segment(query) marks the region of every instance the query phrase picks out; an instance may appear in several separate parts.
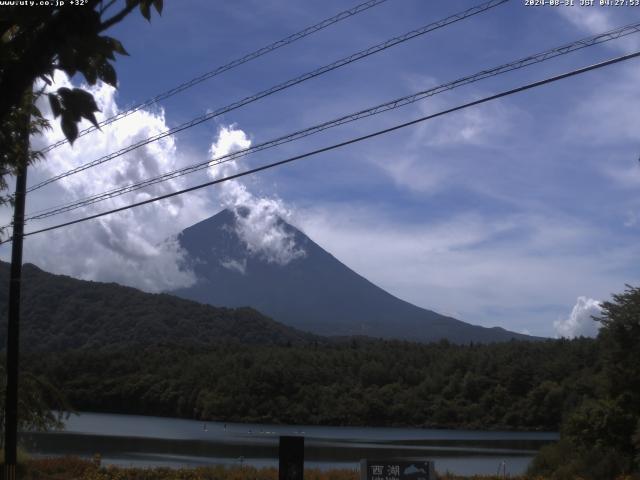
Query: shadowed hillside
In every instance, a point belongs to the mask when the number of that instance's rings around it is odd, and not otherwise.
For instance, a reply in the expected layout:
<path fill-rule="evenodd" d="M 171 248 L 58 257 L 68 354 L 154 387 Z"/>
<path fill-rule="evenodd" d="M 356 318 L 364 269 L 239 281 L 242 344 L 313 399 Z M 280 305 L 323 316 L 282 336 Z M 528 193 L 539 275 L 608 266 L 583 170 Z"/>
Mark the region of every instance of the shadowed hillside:
<path fill-rule="evenodd" d="M 165 294 L 151 294 L 113 283 L 90 282 L 48 273 L 30 264 L 25 264 L 23 271 L 22 315 L 21 324 L 21 343 L 25 349 L 54 351 L 83 348 L 95 349 L 166 343 L 181 343 L 195 345 L 205 345 L 222 342 L 273 344 L 301 343 L 311 340 L 313 336 L 282 325 L 249 308 L 232 309 L 211 307 Z M 9 267 L 8 263 L 0 262 L 0 341 L 3 349 L 6 343 L 6 325 Z"/>

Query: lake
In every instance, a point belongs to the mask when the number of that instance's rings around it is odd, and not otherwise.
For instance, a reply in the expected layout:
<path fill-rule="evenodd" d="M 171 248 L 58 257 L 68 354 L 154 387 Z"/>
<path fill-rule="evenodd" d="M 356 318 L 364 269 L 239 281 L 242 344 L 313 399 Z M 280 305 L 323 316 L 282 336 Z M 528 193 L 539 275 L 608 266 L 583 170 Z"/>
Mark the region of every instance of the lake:
<path fill-rule="evenodd" d="M 503 461 L 509 474 L 522 474 L 540 446 L 558 440 L 557 432 L 518 432 L 358 427 L 291 426 L 284 425 L 221 423 L 157 417 L 113 414 L 84 413 L 69 417 L 64 431 L 41 433 L 23 433 L 21 437 L 27 450 L 36 456 L 73 455 L 91 458 L 96 452 L 102 455 L 103 463 L 127 466 L 199 466 L 212 464 L 266 466 L 277 466 L 278 436 L 283 435 L 299 435 L 305 437 L 305 466 L 309 468 L 359 468 L 359 460 L 363 458 L 373 459 L 407 457 L 434 460 L 437 471 L 461 474 L 496 474 Z"/>

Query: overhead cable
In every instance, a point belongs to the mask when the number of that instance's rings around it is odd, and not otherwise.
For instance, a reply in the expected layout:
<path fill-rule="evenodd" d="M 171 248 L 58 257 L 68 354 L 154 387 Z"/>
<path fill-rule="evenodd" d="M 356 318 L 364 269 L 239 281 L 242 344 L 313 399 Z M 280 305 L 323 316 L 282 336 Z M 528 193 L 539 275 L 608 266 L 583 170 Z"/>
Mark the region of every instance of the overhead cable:
<path fill-rule="evenodd" d="M 178 169 L 134 183 L 70 202 L 66 204 L 52 207 L 28 214 L 26 220 L 38 220 L 67 212 L 189 174 L 251 154 L 297 140 L 325 130 L 407 105 L 455 88 L 535 64 L 588 47 L 635 33 L 640 32 L 640 21 L 603 33 L 582 39 L 547 50 L 495 67 L 487 69 L 435 87 L 402 97 L 285 135 L 261 143 L 251 147 Z"/>
<path fill-rule="evenodd" d="M 36 190 L 61 179 L 109 161 L 141 147 L 166 137 L 196 126 L 209 120 L 303 82 L 385 50 L 427 33 L 486 11 L 503 4 L 511 0 L 490 0 L 441 20 L 411 31 L 381 43 L 289 80 L 233 103 L 197 117 L 178 126 L 169 129 L 92 161 L 61 173 L 28 188 L 27 193 Z"/>
<path fill-rule="evenodd" d="M 185 90 L 223 73 L 278 49 L 326 28 L 345 19 L 349 18 L 387 1 L 388 0 L 369 0 L 362 3 L 293 34 L 259 49 L 203 74 L 131 107 L 98 123 L 98 127 L 103 127 L 120 120 L 138 111 L 175 95 Z M 43 154 L 69 142 L 65 139 L 61 139 L 41 150 Z M 78 138 L 99 129 L 94 125 L 79 131 Z"/>
<path fill-rule="evenodd" d="M 26 233 L 22 236 L 25 237 L 58 229 L 134 208 L 187 193 L 263 171 L 322 153 L 340 148 L 395 131 L 413 125 L 471 107 L 538 87 L 628 60 L 640 56 L 640 50 L 633 53 L 617 57 L 585 67 L 531 83 L 490 96 L 425 116 L 381 130 L 345 141 L 282 160 L 264 165 L 232 175 L 166 194 L 124 206 Z M 0 242 L 0 244 L 10 242 L 12 238 Z"/>

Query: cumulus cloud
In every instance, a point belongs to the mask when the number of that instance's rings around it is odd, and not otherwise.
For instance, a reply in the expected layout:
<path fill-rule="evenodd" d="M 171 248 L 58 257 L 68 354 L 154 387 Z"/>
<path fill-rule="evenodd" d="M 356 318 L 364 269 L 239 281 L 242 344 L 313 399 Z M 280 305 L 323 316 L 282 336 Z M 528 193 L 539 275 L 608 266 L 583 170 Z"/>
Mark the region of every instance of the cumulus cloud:
<path fill-rule="evenodd" d="M 573 338 L 582 336 L 589 337 L 594 337 L 598 334 L 599 324 L 591 317 L 598 316 L 601 312 L 601 306 L 599 301 L 582 296 L 578 298 L 568 318 L 560 319 L 554 322 L 554 328 L 558 337 Z"/>
<path fill-rule="evenodd" d="M 219 196 L 222 206 L 234 212 L 236 219 L 236 232 L 250 254 L 256 255 L 269 262 L 285 265 L 294 260 L 306 256 L 303 248 L 297 245 L 293 233 L 286 229 L 283 221 L 291 218 L 291 212 L 279 198 L 257 196 L 250 192 L 246 185 L 235 179 L 220 184 Z M 210 154 L 212 158 L 210 174 L 214 178 L 220 178 L 239 172 L 242 166 L 237 160 L 216 164 L 215 159 L 236 151 L 249 148 L 251 143 L 245 132 L 233 126 L 220 128 L 216 141 L 211 145 Z M 237 267 L 242 260 L 235 259 L 235 270 L 240 271 Z M 222 266 L 229 268 L 232 264 L 228 263 Z"/>
<path fill-rule="evenodd" d="M 178 197 L 51 232 L 30 237 L 25 242 L 25 261 L 30 261 L 47 270 L 90 280 L 113 281 L 155 292 L 189 286 L 195 281 L 194 274 L 184 268 L 184 253 L 175 240 L 168 240 L 181 229 L 206 216 L 211 206 L 203 196 L 192 195 L 188 200 Z M 175 139 L 167 137 L 104 164 L 66 178 L 30 194 L 27 210 L 31 212 L 95 194 L 181 166 L 179 162 L 187 162 L 178 154 Z M 78 166 L 168 129 L 163 110 L 155 112 L 141 110 L 99 131 L 79 138 L 73 146 L 65 145 L 48 153 L 46 160 L 37 164 L 30 173 L 31 184 Z M 148 187 L 123 197 L 115 198 L 48 220 L 29 223 L 31 230 L 115 208 L 181 188 L 184 180 L 178 179 Z M 119 112 L 115 89 L 104 83 L 90 88 L 102 112 L 96 115 L 99 121 Z M 34 148 L 45 146 L 63 137 L 58 121 L 51 121 L 53 129 L 32 140 Z M 65 76 L 58 74 L 53 88 L 73 86 Z M 48 115 L 48 105 L 42 101 L 41 109 Z"/>
<path fill-rule="evenodd" d="M 184 197 L 179 196 L 44 234 L 28 237 L 25 246 L 24 259 L 52 272 L 89 280 L 112 281 L 153 292 L 167 291 L 192 285 L 196 279 L 175 236 L 183 229 L 216 213 L 220 207 L 231 209 L 237 216 L 236 228 L 249 253 L 260 256 L 270 262 L 285 264 L 305 255 L 304 249 L 296 245 L 294 236 L 284 228 L 281 219 L 288 220 L 291 214 L 280 199 L 255 196 L 241 181 L 224 182 L 215 192 L 197 192 Z M 62 179 L 29 195 L 27 213 L 55 206 L 96 194 L 191 164 L 193 160 L 179 150 L 176 138 L 169 136 L 96 167 Z M 30 170 L 31 185 L 167 130 L 168 126 L 163 109 L 140 110 L 96 132 L 77 139 L 73 146 L 64 145 L 48 153 L 46 159 Z M 27 230 L 34 230 L 122 206 L 181 189 L 192 183 L 194 175 L 152 185 L 120 197 L 109 199 L 60 216 L 30 222 Z M 212 159 L 251 146 L 251 141 L 242 130 L 232 127 L 221 127 L 210 151 Z M 94 87 L 82 86 L 91 91 L 101 111 L 96 116 L 99 121 L 120 112 L 115 89 L 100 83 Z M 36 149 L 49 145 L 63 137 L 58 121 L 52 121 L 52 130 L 32 139 L 32 145 Z M 243 166 L 235 160 L 215 167 L 199 174 L 206 176 L 225 176 L 238 171 Z M 246 273 L 246 259 L 223 258 L 220 262 L 223 267 L 242 274 Z M 75 86 L 65 75 L 57 74 L 52 89 Z M 50 116 L 48 103 L 44 101 L 39 105 L 45 116 Z M 0 253 L 7 259 L 9 251 L 5 246 Z M 80 128 L 88 126 L 86 121 Z"/>

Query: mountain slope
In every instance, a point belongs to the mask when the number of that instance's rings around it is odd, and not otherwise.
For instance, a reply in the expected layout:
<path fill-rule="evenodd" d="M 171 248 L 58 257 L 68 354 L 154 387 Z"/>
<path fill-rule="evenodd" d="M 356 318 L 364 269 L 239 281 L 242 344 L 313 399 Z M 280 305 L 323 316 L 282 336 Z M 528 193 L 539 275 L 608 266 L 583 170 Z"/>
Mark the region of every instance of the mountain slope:
<path fill-rule="evenodd" d="M 217 308 L 163 294 L 151 294 L 112 283 L 90 282 L 44 272 L 30 263 L 23 266 L 23 285 L 21 319 L 21 343 L 25 349 L 53 351 L 80 348 L 100 349 L 173 343 L 200 345 L 231 342 L 257 344 L 295 344 L 313 341 L 315 337 L 280 324 L 249 308 L 237 309 Z M 9 267 L 8 263 L 0 262 L 0 350 L 6 346 L 6 332 Z"/>
<path fill-rule="evenodd" d="M 323 335 L 361 335 L 422 341 L 433 341 L 444 339 L 459 343 L 505 341 L 512 339 L 534 339 L 499 328 L 487 328 L 476 326 L 418 307 L 391 295 L 347 267 L 315 243 L 303 233 L 283 220 L 279 220 L 278 228 L 293 240 L 297 248 L 304 250 L 305 254 L 284 265 L 271 261 L 248 249 L 237 233 L 237 218 L 231 210 L 224 210 L 218 214 L 186 229 L 178 237 L 179 244 L 187 251 L 189 267 L 193 269 L 198 279 L 196 285 L 174 291 L 176 295 L 203 303 L 233 307 L 251 306 L 285 324 Z"/>

